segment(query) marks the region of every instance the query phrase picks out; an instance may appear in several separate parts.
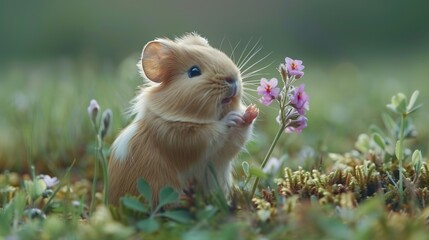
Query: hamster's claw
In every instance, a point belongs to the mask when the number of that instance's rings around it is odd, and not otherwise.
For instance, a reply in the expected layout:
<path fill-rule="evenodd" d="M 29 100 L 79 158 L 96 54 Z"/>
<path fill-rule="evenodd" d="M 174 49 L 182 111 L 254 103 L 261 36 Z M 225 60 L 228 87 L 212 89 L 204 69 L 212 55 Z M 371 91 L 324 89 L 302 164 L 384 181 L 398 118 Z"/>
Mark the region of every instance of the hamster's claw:
<path fill-rule="evenodd" d="M 253 104 L 252 104 L 248 106 L 243 116 L 243 120 L 245 124 L 249 125 L 250 124 L 255 120 L 259 113 L 259 109 Z"/>

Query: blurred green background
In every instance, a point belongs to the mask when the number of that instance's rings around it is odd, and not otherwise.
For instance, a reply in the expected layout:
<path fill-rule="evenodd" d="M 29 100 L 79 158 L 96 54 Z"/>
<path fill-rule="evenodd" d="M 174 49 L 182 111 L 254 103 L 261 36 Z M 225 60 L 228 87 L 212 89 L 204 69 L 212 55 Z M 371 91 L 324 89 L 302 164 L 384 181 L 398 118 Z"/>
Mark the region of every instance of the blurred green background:
<path fill-rule="evenodd" d="M 255 67 L 271 66 L 262 72 L 266 78 L 279 77 L 276 67 L 287 56 L 303 60 L 306 67 L 303 81 L 310 96 L 309 126 L 302 134 L 283 137 L 274 155 L 280 156 L 285 153 L 296 155 L 306 149 L 317 149 L 329 152 L 343 152 L 351 150 L 359 133 L 367 132 L 371 123 L 381 125 L 381 116 L 392 95 L 401 91 L 408 95 L 418 88 L 421 92 L 419 101 L 425 104 L 413 117 L 419 133 L 415 141 L 425 155 L 429 145 L 428 115 L 429 42 L 428 15 L 429 2 L 417 1 L 406 3 L 402 1 L 342 1 L 338 0 L 282 1 L 224 1 L 205 1 L 185 0 L 175 1 L 0 1 L 0 171 L 9 168 L 24 171 L 22 167 L 30 160 L 54 172 L 75 160 L 82 168 L 89 164 L 91 144 L 94 138 L 86 110 L 90 99 L 96 98 L 103 109 L 110 107 L 114 113 L 114 124 L 108 139 L 109 144 L 129 120 L 123 114 L 141 81 L 135 66 L 142 48 L 146 42 L 158 37 L 173 37 L 195 31 L 208 38 L 213 47 L 221 47 L 229 55 L 238 43 L 236 54 L 242 53 L 247 42 L 253 45 L 258 41 L 263 48 L 254 61 L 271 53 L 271 55 Z M 245 158 L 260 160 L 277 129 L 275 121 L 276 109 L 260 106 L 262 113 L 257 123 L 255 140 Z"/>

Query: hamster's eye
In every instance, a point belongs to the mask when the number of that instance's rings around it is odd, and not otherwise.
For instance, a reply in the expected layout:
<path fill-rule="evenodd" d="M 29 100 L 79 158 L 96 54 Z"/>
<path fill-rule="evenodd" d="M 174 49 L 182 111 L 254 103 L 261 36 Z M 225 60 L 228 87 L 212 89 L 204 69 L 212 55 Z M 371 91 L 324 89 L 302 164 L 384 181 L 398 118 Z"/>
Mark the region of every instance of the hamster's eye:
<path fill-rule="evenodd" d="M 199 67 L 197 66 L 192 66 L 188 71 L 188 77 L 191 78 L 201 75 L 201 71 Z"/>

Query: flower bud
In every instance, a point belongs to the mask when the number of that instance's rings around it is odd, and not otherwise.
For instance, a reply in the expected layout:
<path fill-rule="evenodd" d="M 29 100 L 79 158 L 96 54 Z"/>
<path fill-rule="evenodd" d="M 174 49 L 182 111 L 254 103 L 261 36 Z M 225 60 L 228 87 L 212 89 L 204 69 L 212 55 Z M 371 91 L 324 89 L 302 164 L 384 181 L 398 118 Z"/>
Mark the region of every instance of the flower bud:
<path fill-rule="evenodd" d="M 292 132 L 301 133 L 302 130 L 307 127 L 307 121 L 308 121 L 306 117 L 302 115 L 300 115 L 297 119 L 290 121 L 285 130 L 287 132 Z"/>
<path fill-rule="evenodd" d="M 110 126 L 110 125 L 112 118 L 112 111 L 109 109 L 107 109 L 103 112 L 102 117 L 102 123 L 101 127 L 100 132 L 101 139 L 104 139 L 105 136 Z"/>
<path fill-rule="evenodd" d="M 279 69 L 280 72 L 282 77 L 284 83 L 285 82 L 286 84 L 287 78 L 287 70 L 285 64 L 280 64 Z"/>
<path fill-rule="evenodd" d="M 100 107 L 95 99 L 92 99 L 90 102 L 90 103 L 87 110 L 88 110 L 88 115 L 89 113 L 90 118 L 94 125 L 96 124 L 96 120 L 98 113 L 100 109 Z"/>

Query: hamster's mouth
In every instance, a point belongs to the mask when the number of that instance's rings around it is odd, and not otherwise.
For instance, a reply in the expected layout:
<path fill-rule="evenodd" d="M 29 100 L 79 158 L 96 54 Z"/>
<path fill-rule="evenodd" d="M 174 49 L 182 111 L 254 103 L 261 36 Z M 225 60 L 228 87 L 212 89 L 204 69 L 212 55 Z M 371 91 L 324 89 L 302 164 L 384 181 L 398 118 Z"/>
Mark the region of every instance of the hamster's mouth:
<path fill-rule="evenodd" d="M 231 94 L 227 97 L 223 99 L 222 99 L 221 103 L 223 104 L 227 104 L 231 102 L 234 98 L 235 97 L 236 97 L 238 90 L 237 91 L 237 87 L 236 85 L 232 85 L 235 87 L 232 87 Z"/>
<path fill-rule="evenodd" d="M 228 97 L 230 98 L 226 98 L 222 99 L 221 103 L 224 105 L 230 103 L 232 101 L 233 97 Z"/>

